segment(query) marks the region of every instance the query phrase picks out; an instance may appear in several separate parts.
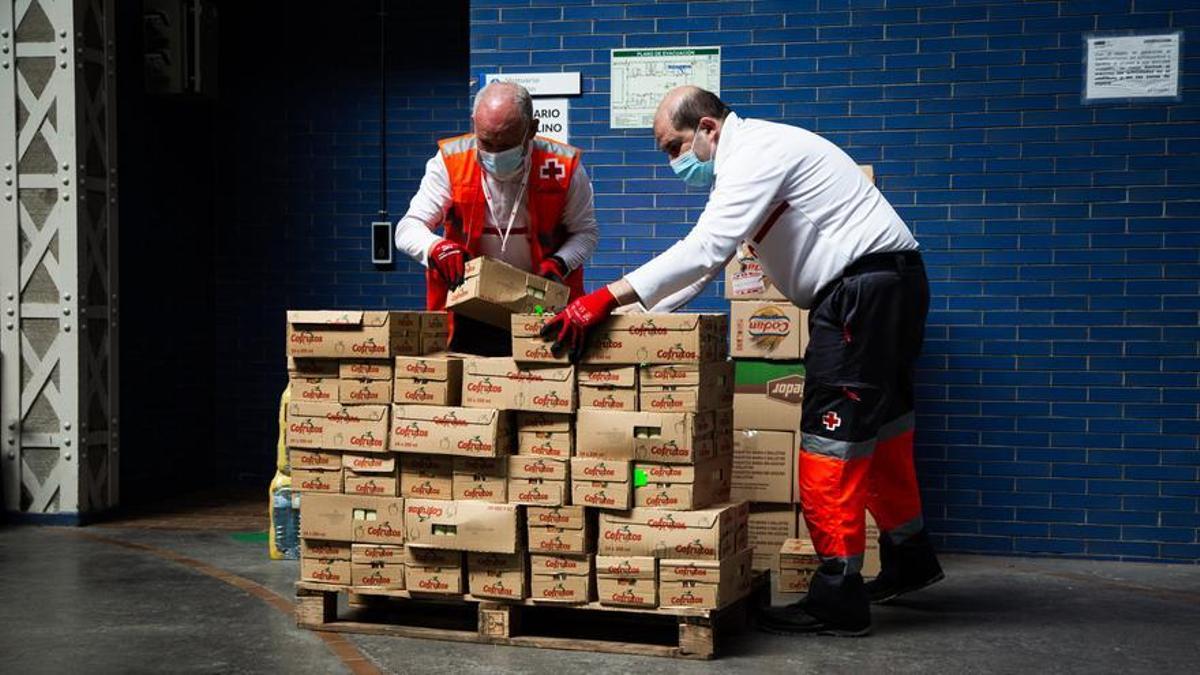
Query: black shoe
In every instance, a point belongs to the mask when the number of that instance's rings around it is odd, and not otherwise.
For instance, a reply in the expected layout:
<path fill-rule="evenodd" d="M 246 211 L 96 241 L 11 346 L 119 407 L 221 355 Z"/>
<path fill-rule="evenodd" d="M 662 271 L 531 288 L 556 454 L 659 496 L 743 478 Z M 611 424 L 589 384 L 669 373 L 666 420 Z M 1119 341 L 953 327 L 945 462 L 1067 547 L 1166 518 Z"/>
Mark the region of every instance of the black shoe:
<path fill-rule="evenodd" d="M 886 603 L 902 595 L 925 588 L 944 579 L 944 574 L 924 529 L 899 544 L 895 544 L 886 533 L 880 535 L 880 553 L 882 570 L 877 578 L 864 585 L 872 603 Z"/>
<path fill-rule="evenodd" d="M 758 626 L 760 630 L 775 634 L 799 634 L 844 637 L 860 637 L 868 635 L 872 629 L 869 621 L 864 625 L 837 625 L 818 618 L 804 610 L 804 600 L 789 605 L 760 608 L 758 615 Z"/>

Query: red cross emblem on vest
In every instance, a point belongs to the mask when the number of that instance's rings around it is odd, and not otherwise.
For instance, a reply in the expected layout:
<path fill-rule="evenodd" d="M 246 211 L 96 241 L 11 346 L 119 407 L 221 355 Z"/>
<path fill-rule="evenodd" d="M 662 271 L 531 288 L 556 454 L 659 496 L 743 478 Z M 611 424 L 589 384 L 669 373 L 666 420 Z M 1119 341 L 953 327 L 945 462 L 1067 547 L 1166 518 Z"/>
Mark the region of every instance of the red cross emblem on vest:
<path fill-rule="evenodd" d="M 543 164 L 540 169 L 540 177 L 544 179 L 549 179 L 556 180 L 561 176 L 565 174 L 565 167 L 557 162 L 556 158 L 548 158 Z"/>
<path fill-rule="evenodd" d="M 840 427 L 842 421 L 835 411 L 830 411 L 823 414 L 822 421 L 825 429 L 829 431 L 833 431 Z"/>

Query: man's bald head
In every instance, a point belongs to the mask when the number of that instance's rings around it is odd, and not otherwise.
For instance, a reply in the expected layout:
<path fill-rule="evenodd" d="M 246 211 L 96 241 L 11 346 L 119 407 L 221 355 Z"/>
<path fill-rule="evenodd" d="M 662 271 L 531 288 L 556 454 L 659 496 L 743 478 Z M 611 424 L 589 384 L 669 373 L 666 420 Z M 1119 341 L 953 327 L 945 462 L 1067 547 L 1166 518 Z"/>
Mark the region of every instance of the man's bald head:
<path fill-rule="evenodd" d="M 519 84 L 497 81 L 487 85 L 476 95 L 472 119 L 476 135 L 482 149 L 492 152 L 504 150 L 528 141 L 536 132 L 537 126 L 533 116 L 532 100 L 528 91 Z"/>
<path fill-rule="evenodd" d="M 654 119 L 654 134 L 659 149 L 667 153 L 671 160 L 688 150 L 696 129 L 701 126 L 701 121 L 707 118 L 711 120 L 708 125 L 719 131 L 721 124 L 730 111 L 729 107 L 713 93 L 692 85 L 684 85 L 668 91 L 657 108 Z"/>

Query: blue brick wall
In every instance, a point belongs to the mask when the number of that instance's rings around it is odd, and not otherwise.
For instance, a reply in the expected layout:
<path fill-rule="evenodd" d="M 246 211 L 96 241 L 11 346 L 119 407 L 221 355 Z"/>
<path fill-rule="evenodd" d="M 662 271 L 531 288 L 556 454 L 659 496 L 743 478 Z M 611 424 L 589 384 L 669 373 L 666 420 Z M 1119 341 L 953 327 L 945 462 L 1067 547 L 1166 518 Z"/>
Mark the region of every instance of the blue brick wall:
<path fill-rule="evenodd" d="M 220 96 L 211 113 L 219 120 L 216 203 L 212 221 L 215 334 L 208 360 L 193 362 L 203 373 L 208 362 L 215 374 L 215 418 L 220 421 L 214 450 L 216 475 L 263 484 L 273 474 L 277 400 L 285 384 L 284 319 L 287 308 L 416 308 L 424 306 L 423 267 L 402 256 L 389 268 L 371 264 L 369 223 L 376 219 L 384 201 L 380 194 L 379 4 L 354 1 L 335 12 L 291 12 L 281 18 L 271 3 L 232 3 L 222 10 Z M 434 7 L 395 5 L 384 25 L 388 40 L 386 116 L 387 207 L 391 221 L 403 214 L 436 147 L 435 139 L 468 131 L 468 17 L 465 3 Z"/>
<path fill-rule="evenodd" d="M 477 0 L 471 4 L 471 72 L 580 71 L 585 93 L 571 101 L 572 143 L 585 149 L 604 237 L 588 271 L 590 286 L 617 279 L 672 243 L 691 227 L 705 196 L 685 189 L 655 150 L 649 130 L 615 131 L 608 126 L 609 50 L 618 47 L 722 45 L 722 96 L 741 114 L 804 126 L 843 146 L 859 163 L 874 165 L 879 186 L 911 226 L 927 252 L 934 295 L 920 377 L 919 463 L 930 526 L 949 550 L 1185 561 L 1200 560 L 1198 371 L 1200 366 L 1200 53 L 1194 48 L 1200 9 L 1185 0 L 1145 0 L 989 2 L 918 0 L 721 0 L 682 2 Z M 1180 104 L 1080 105 L 1082 32 L 1123 28 L 1185 29 L 1184 99 Z M 692 305 L 705 310 L 726 308 L 717 283 Z M 448 116 L 444 133 L 458 129 Z"/>

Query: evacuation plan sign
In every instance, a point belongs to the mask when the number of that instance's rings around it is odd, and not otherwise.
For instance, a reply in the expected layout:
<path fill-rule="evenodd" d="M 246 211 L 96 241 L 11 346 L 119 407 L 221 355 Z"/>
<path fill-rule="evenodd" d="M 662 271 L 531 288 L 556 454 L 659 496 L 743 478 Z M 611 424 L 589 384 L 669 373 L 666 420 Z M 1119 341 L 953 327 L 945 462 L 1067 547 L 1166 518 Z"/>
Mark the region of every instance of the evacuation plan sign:
<path fill-rule="evenodd" d="M 1152 98 L 1171 98 L 1179 96 L 1179 70 L 1182 35 L 1178 32 L 1169 33 L 1136 35 L 1086 35 L 1085 101 L 1112 99 Z"/>
<path fill-rule="evenodd" d="M 611 51 L 611 78 L 610 111 L 611 128 L 652 128 L 655 109 L 665 93 L 673 87 L 688 84 L 695 85 L 720 95 L 720 47 L 689 47 L 683 48 L 633 49 L 617 49 Z"/>

